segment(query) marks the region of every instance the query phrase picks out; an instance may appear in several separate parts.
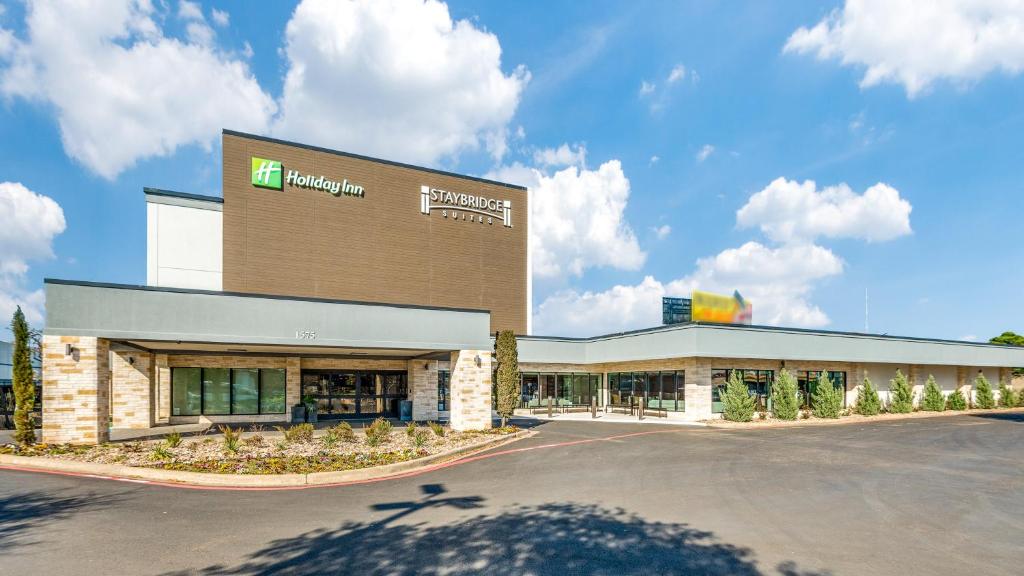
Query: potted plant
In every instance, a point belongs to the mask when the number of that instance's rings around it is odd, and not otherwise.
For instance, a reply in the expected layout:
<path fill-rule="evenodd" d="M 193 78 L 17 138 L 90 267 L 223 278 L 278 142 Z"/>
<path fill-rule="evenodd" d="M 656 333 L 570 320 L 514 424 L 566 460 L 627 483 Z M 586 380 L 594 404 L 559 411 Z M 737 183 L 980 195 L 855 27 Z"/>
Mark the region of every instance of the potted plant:
<path fill-rule="evenodd" d="M 317 400 L 311 395 L 307 395 L 303 397 L 303 403 L 305 407 L 306 417 L 306 422 L 313 423 L 313 424 L 317 423 Z"/>
<path fill-rule="evenodd" d="M 305 404 L 299 403 L 291 407 L 291 412 L 292 416 L 291 420 L 293 424 L 305 422 L 306 416 L 306 408 Z"/>

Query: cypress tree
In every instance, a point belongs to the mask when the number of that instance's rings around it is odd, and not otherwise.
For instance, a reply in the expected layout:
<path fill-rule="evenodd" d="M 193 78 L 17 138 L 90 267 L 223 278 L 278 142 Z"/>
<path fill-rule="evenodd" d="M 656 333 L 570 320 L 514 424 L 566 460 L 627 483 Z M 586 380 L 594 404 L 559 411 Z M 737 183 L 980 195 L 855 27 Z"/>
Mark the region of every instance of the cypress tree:
<path fill-rule="evenodd" d="M 12 319 L 11 328 L 14 335 L 13 358 L 13 390 L 15 398 L 15 407 L 14 418 L 16 431 L 15 440 L 22 444 L 31 444 L 35 442 L 34 427 L 31 414 L 35 403 L 35 393 L 34 374 L 31 363 L 31 353 L 29 343 L 29 328 L 22 311 L 19 305 Z"/>
<path fill-rule="evenodd" d="M 774 417 L 781 420 L 796 420 L 799 410 L 797 394 L 797 382 L 791 373 L 785 369 L 782 369 L 772 385 L 771 395 L 772 401 L 772 412 Z"/>
<path fill-rule="evenodd" d="M 961 411 L 966 409 L 967 405 L 965 398 L 959 388 L 958 388 L 946 398 L 946 410 Z"/>
<path fill-rule="evenodd" d="M 741 422 L 747 422 L 751 421 L 755 408 L 755 399 L 749 394 L 748 389 L 741 376 L 742 370 L 733 370 L 730 375 L 724 396 L 722 399 L 724 404 L 723 415 L 727 420 Z"/>
<path fill-rule="evenodd" d="M 995 401 L 991 385 L 982 373 L 979 373 L 974 382 L 976 393 L 976 407 L 983 409 L 990 409 L 995 407 Z"/>
<path fill-rule="evenodd" d="M 941 411 L 945 410 L 945 399 L 941 390 L 934 379 L 933 375 L 929 375 L 924 391 L 921 405 L 923 410 L 928 411 Z"/>
<path fill-rule="evenodd" d="M 496 340 L 496 355 L 498 364 L 496 390 L 496 410 L 501 419 L 501 426 L 505 427 L 509 418 L 513 415 L 515 409 L 518 405 L 520 397 L 520 375 L 518 367 L 518 360 L 517 343 L 514 332 L 510 330 L 499 331 Z"/>
<path fill-rule="evenodd" d="M 897 372 L 895 378 L 890 380 L 889 399 L 889 411 L 893 413 L 910 413 L 913 409 L 913 392 L 906 378 L 899 369 Z"/>
<path fill-rule="evenodd" d="M 865 416 L 873 416 L 879 414 L 881 410 L 881 402 L 877 390 L 873 385 L 868 377 L 865 377 L 862 387 L 859 391 L 855 407 L 856 412 Z"/>
<path fill-rule="evenodd" d="M 812 396 L 813 400 L 813 412 L 816 417 L 821 418 L 829 418 L 834 419 L 839 417 L 842 406 L 842 397 L 840 392 L 833 384 L 827 372 L 823 370 L 819 375 L 815 391 Z"/>
<path fill-rule="evenodd" d="M 1012 408 L 1017 405 L 1018 401 L 1017 395 L 1004 379 L 1000 382 L 999 393 L 999 406 L 1006 408 Z"/>

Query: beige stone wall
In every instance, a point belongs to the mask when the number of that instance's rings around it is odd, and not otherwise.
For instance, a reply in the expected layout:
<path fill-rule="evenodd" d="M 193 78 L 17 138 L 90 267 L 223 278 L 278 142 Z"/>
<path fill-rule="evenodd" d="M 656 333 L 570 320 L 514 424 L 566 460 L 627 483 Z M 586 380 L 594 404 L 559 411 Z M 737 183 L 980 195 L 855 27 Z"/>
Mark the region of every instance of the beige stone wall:
<path fill-rule="evenodd" d="M 154 409 L 155 365 L 154 354 L 122 346 L 112 345 L 110 354 L 111 364 L 111 410 L 112 426 L 116 428 L 148 428 L 153 426 L 155 413 Z"/>
<path fill-rule="evenodd" d="M 438 403 L 438 373 L 440 369 L 440 363 L 435 360 L 410 360 L 408 364 L 409 378 L 409 398 L 413 403 L 413 421 L 435 421 L 439 420 Z"/>
<path fill-rule="evenodd" d="M 450 425 L 453 430 L 473 430 L 486 429 L 492 426 L 491 406 L 492 355 L 491 350 L 464 350 L 451 353 L 450 403 Z M 479 367 L 476 362 L 477 357 L 481 358 Z"/>
<path fill-rule="evenodd" d="M 171 414 L 171 380 L 169 364 L 169 358 L 167 354 L 154 354 L 154 361 L 155 364 L 154 373 L 156 380 L 156 417 L 155 419 L 157 424 L 168 424 Z"/>
<path fill-rule="evenodd" d="M 109 344 L 107 340 L 90 337 L 72 337 L 46 334 L 43 338 L 43 407 L 42 440 L 46 443 L 94 444 L 108 442 L 109 436 L 110 400 L 109 393 L 110 377 Z M 67 344 L 73 345 L 73 353 L 69 356 L 64 353 Z"/>

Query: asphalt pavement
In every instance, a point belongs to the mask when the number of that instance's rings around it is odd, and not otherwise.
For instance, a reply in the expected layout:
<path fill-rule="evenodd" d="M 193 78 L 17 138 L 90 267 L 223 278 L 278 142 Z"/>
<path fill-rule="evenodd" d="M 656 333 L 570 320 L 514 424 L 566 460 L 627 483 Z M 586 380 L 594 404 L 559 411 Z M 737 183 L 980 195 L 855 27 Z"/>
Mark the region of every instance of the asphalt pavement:
<path fill-rule="evenodd" d="M 1017 413 L 814 427 L 743 430 L 573 422 L 533 423 L 539 435 L 492 451 L 492 456 L 408 478 L 341 487 L 275 491 L 200 490 L 24 472 L 0 471 L 0 572 L 12 574 L 726 574 L 1021 574 L 1024 558 L 1024 415 Z"/>

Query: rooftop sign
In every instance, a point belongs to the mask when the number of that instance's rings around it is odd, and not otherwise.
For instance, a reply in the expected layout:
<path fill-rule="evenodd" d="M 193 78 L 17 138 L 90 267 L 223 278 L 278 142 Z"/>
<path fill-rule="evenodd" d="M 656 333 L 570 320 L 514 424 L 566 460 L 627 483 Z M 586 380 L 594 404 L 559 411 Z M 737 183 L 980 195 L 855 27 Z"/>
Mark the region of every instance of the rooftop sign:
<path fill-rule="evenodd" d="M 337 197 L 343 195 L 363 197 L 365 192 L 363 187 L 350 182 L 346 178 L 341 181 L 333 180 L 324 176 L 303 175 L 297 170 L 288 170 L 285 177 L 282 162 L 256 157 L 251 157 L 251 183 L 257 187 L 279 190 L 283 190 L 283 184 L 286 183 L 290 186 L 324 191 Z"/>

